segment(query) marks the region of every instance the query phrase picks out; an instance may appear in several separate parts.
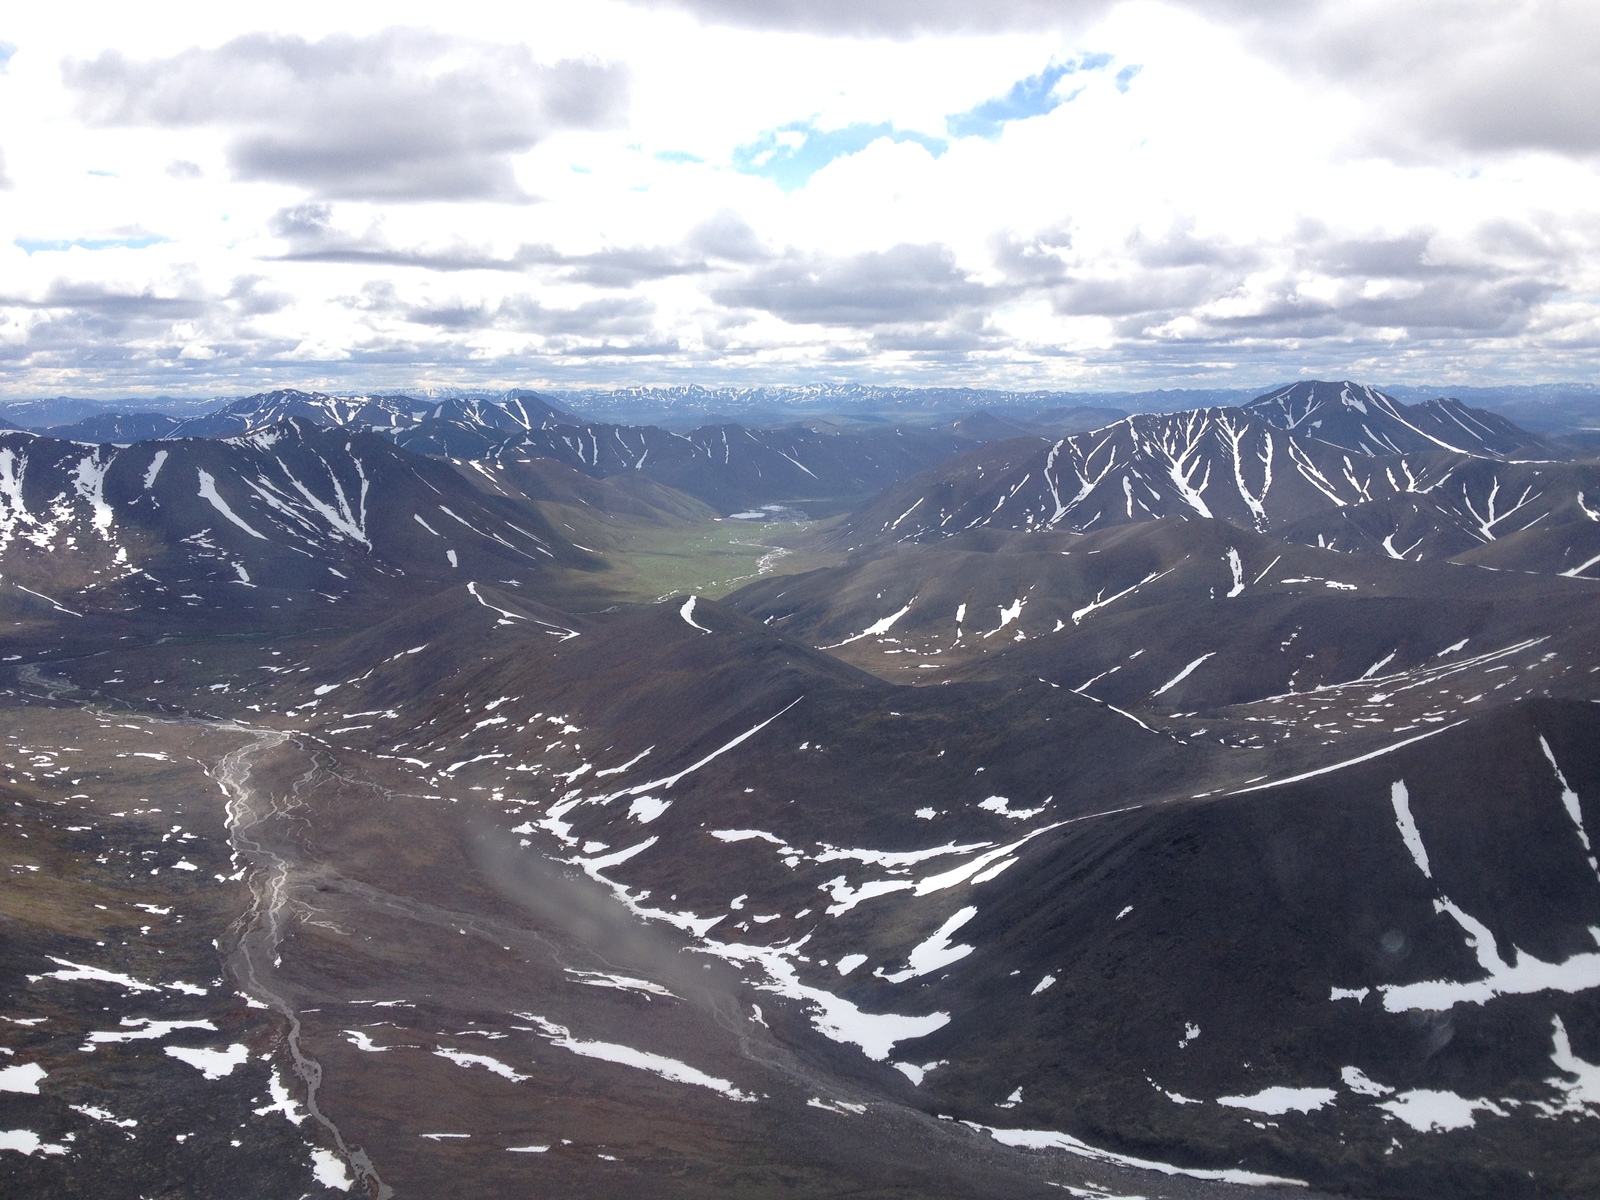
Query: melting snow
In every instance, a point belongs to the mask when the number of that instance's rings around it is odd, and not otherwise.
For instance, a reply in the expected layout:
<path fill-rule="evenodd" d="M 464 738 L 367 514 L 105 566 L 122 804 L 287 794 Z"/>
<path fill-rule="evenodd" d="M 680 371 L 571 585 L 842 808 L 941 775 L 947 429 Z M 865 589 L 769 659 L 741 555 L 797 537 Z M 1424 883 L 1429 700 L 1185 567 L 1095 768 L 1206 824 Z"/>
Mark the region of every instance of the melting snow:
<path fill-rule="evenodd" d="M 1341 1072 L 1341 1077 L 1346 1086 L 1355 1094 L 1373 1097 L 1392 1094 L 1393 1089 L 1369 1079 L 1364 1073 L 1354 1066 L 1345 1066 Z"/>
<path fill-rule="evenodd" d="M 1560 1111 L 1569 1112 L 1582 1111 L 1585 1106 L 1600 1106 L 1600 1066 L 1577 1057 L 1572 1051 L 1569 1036 L 1559 1015 L 1553 1018 L 1553 1047 L 1551 1058 L 1558 1069 L 1565 1074 L 1574 1077 L 1572 1081 L 1556 1078 L 1549 1080 L 1549 1084 L 1565 1094 L 1567 1099 Z"/>
<path fill-rule="evenodd" d="M 602 972 L 578 970 L 573 968 L 565 968 L 565 973 L 575 978 L 578 982 L 586 985 L 660 996 L 671 998 L 678 998 L 664 987 L 651 981 Z"/>
<path fill-rule="evenodd" d="M 537 1025 L 552 1044 L 577 1054 L 644 1070 L 671 1081 L 708 1088 L 736 1101 L 755 1102 L 757 1097 L 739 1090 L 729 1081 L 716 1078 L 674 1059 L 616 1044 L 594 1041 L 581 1041 L 572 1037 L 568 1029 L 530 1012 L 513 1014 Z"/>
<path fill-rule="evenodd" d="M 1186 665 L 1176 676 L 1151 693 L 1151 698 L 1162 695 L 1185 679 L 1209 658 L 1214 656 L 1216 652 L 1208 652 Z"/>
<path fill-rule="evenodd" d="M 936 932 L 912 949 L 908 957 L 908 969 L 881 976 L 890 982 L 897 983 L 926 974 L 952 964 L 972 953 L 974 948 L 969 945 L 951 945 L 949 936 L 970 921 L 977 913 L 976 906 L 968 906 L 959 910 L 944 922 Z"/>
<path fill-rule="evenodd" d="M 670 788 L 683 778 L 698 770 L 726 752 L 735 748 L 796 706 L 805 696 L 801 696 L 770 717 L 751 728 L 678 773 L 627 789 L 615 795 L 639 795 L 657 788 Z"/>
<path fill-rule="evenodd" d="M 1046 808 L 1045 804 L 1035 808 L 1014 810 L 1009 807 L 1009 800 L 1005 797 L 993 795 L 980 802 L 977 807 L 1013 819 L 1030 819 L 1044 812 Z"/>
<path fill-rule="evenodd" d="M 94 1120 L 113 1125 L 119 1128 L 135 1128 L 139 1122 L 135 1119 L 119 1119 L 110 1111 L 90 1105 L 70 1105 L 71 1109 Z"/>
<path fill-rule="evenodd" d="M 1216 1170 L 1178 1166 L 1119 1154 L 1092 1146 L 1064 1133 L 1046 1130 L 1003 1129 L 986 1126 L 970 1121 L 962 1121 L 968 1126 L 983 1132 L 1004 1145 L 1032 1149 L 1060 1149 L 1093 1161 L 1153 1171 L 1168 1175 L 1182 1175 L 1202 1179 L 1257 1186 L 1281 1185 L 1307 1187 L 1304 1181 L 1261 1174 L 1234 1168 Z"/>
<path fill-rule="evenodd" d="M 820 890 L 828 891 L 834 902 L 825 908 L 828 915 L 837 917 L 849 911 L 866 900 L 895 892 L 912 889 L 914 885 L 910 880 L 882 880 L 868 881 L 857 887 L 852 887 L 845 876 L 841 875 L 818 886 Z"/>
<path fill-rule="evenodd" d="M 1598 863 L 1585 826 L 1577 792 L 1572 789 L 1557 763 L 1552 751 L 1544 737 L 1540 735 L 1539 742 L 1545 756 L 1550 763 L 1562 790 L 1562 802 L 1575 827 L 1591 869 L 1600 877 L 1600 863 Z"/>
<path fill-rule="evenodd" d="M 671 807 L 672 802 L 646 795 L 637 797 L 633 800 L 628 811 L 629 816 L 641 823 L 648 824 L 660 816 Z"/>
<path fill-rule="evenodd" d="M 216 1032 L 216 1027 L 210 1020 L 182 1021 L 159 1021 L 146 1018 L 123 1017 L 119 1023 L 130 1028 L 120 1031 L 90 1031 L 82 1050 L 93 1051 L 96 1045 L 160 1039 L 177 1030 L 184 1029 L 198 1029 Z"/>
<path fill-rule="evenodd" d="M 28 1130 L 0 1130 L 0 1150 L 11 1150 L 30 1156 L 38 1151 L 48 1155 L 64 1155 L 69 1152 L 65 1145 L 43 1143 L 38 1135 Z"/>
<path fill-rule="evenodd" d="M 1333 1089 L 1321 1088 L 1296 1088 L 1273 1086 L 1252 1095 L 1224 1096 L 1217 1099 L 1219 1105 L 1250 1110 L 1270 1115 L 1283 1115 L 1289 1112 L 1310 1112 L 1321 1108 L 1334 1101 L 1336 1093 Z"/>
<path fill-rule="evenodd" d="M 84 966 L 51 956 L 50 960 L 66 969 L 39 975 L 31 975 L 27 977 L 31 983 L 47 978 L 67 982 L 110 982 L 133 992 L 158 991 L 156 987 L 126 975 L 109 972 L 96 967 Z"/>
<path fill-rule="evenodd" d="M 693 614 L 697 599 L 696 595 L 691 595 L 679 610 L 679 614 L 684 621 L 692 627 L 704 633 L 711 633 L 712 631 L 694 621 Z"/>
<path fill-rule="evenodd" d="M 314 1148 L 311 1152 L 313 1174 L 317 1182 L 325 1187 L 342 1191 L 348 1191 L 355 1185 L 355 1180 L 349 1175 L 343 1160 L 334 1152 L 320 1148 Z"/>
<path fill-rule="evenodd" d="M 1506 1111 L 1490 1101 L 1483 1099 L 1469 1099 L 1448 1091 L 1425 1089 L 1418 1089 L 1402 1093 L 1378 1105 L 1419 1132 L 1445 1131 L 1470 1127 L 1475 1124 L 1474 1112 L 1485 1110 L 1501 1116 L 1507 1115 Z"/>
<path fill-rule="evenodd" d="M 899 1062 L 889 1064 L 904 1074 L 910 1079 L 914 1086 L 919 1086 L 926 1074 L 940 1066 L 946 1065 L 946 1060 L 939 1060 L 919 1065 Z"/>
<path fill-rule="evenodd" d="M 155 481 L 168 457 L 168 450 L 160 449 L 155 454 L 144 476 L 143 483 L 144 491 L 152 489 Z"/>
<path fill-rule="evenodd" d="M 39 1083 L 48 1076 L 46 1070 L 35 1062 L 0 1068 L 0 1092 L 8 1092 L 28 1094 L 40 1094 Z"/>
<path fill-rule="evenodd" d="M 216 490 L 214 476 L 201 468 L 198 472 L 199 484 L 199 496 L 207 501 L 225 518 L 252 536 L 260 540 L 269 540 L 238 516 Z"/>
<path fill-rule="evenodd" d="M 907 613 L 915 602 L 916 596 L 902 608 L 888 617 L 883 618 L 869 626 L 860 633 L 847 638 L 843 641 L 823 648 L 830 649 L 846 645 L 870 636 L 876 636 L 886 633 L 901 618 Z"/>
<path fill-rule="evenodd" d="M 1409 807 L 1409 793 L 1403 780 L 1394 782 L 1391 789 L 1391 799 L 1401 837 L 1415 863 L 1425 876 L 1432 878 L 1428 857 Z"/>
<path fill-rule="evenodd" d="M 223 1050 L 167 1046 L 163 1049 L 166 1054 L 200 1070 L 207 1080 L 216 1080 L 231 1074 L 233 1070 L 248 1060 L 248 1050 L 243 1044 L 233 1044 Z"/>
<path fill-rule="evenodd" d="M 521 1082 L 531 1077 L 514 1070 L 509 1066 L 492 1057 L 446 1048 L 434 1049 L 435 1056 L 443 1058 L 465 1068 L 480 1066 L 492 1073 L 514 1082 Z"/>
<path fill-rule="evenodd" d="M 842 1101 L 825 1101 L 816 1097 L 808 1098 L 807 1105 L 843 1115 L 860 1115 L 866 1111 L 867 1105 Z"/>
<path fill-rule="evenodd" d="M 735 943 L 708 943 L 707 951 L 732 961 L 754 962 L 766 970 L 768 981 L 755 986 L 790 998 L 807 1001 L 814 1007 L 811 1016 L 814 1029 L 833 1040 L 857 1045 L 873 1061 L 884 1061 L 898 1042 L 921 1038 L 950 1023 L 949 1013 L 937 1012 L 924 1016 L 906 1016 L 890 1013 L 865 1013 L 850 1001 L 821 989 L 810 987 L 801 982 L 789 957 L 797 954 L 809 935 L 791 945 L 774 947 L 751 946 Z"/>

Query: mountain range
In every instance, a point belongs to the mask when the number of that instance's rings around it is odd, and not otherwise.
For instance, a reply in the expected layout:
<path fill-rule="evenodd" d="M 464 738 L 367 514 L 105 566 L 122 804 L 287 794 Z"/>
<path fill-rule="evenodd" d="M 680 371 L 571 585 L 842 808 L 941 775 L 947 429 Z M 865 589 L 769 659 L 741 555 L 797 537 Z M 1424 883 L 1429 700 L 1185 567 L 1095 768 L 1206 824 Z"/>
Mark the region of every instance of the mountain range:
<path fill-rule="evenodd" d="M 667 430 L 594 422 L 543 401 L 265 394 L 125 444 L 0 432 L 0 779 L 8 884 L 0 893 L 0 1180 L 15 1195 L 715 1196 L 1580 1197 L 1600 1190 L 1600 658 L 1597 463 L 1491 413 L 1444 399 L 1408 405 L 1364 384 L 1314 382 L 1278 389 L 1240 405 L 1118 417 L 1082 431 L 988 413 L 939 426 Z M 742 586 L 681 583 L 727 578 L 721 556 L 755 538 L 763 557 Z"/>

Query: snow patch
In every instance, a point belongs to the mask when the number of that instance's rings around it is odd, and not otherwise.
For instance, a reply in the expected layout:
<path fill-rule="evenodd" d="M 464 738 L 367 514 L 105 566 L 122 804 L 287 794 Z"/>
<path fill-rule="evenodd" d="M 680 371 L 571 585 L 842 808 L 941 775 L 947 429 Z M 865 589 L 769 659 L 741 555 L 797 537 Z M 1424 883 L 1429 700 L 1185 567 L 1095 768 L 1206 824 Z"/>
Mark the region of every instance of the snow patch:
<path fill-rule="evenodd" d="M 1409 793 L 1402 779 L 1393 783 L 1391 790 L 1391 799 L 1401 837 L 1415 863 L 1426 877 L 1432 878 L 1428 857 L 1419 832 L 1409 807 Z"/>
<path fill-rule="evenodd" d="M 1488 1111 L 1500 1116 L 1507 1116 L 1506 1111 L 1490 1101 L 1483 1099 L 1469 1099 L 1448 1091 L 1425 1089 L 1417 1089 L 1403 1093 L 1377 1105 L 1419 1132 L 1447 1131 L 1475 1126 L 1476 1111 Z"/>
<path fill-rule="evenodd" d="M 1217 1103 L 1222 1106 L 1246 1109 L 1270 1115 L 1283 1115 L 1289 1112 L 1312 1112 L 1325 1106 L 1337 1098 L 1334 1089 L 1320 1088 L 1296 1088 L 1273 1086 L 1252 1095 L 1223 1096 L 1217 1098 Z"/>
<path fill-rule="evenodd" d="M 222 1050 L 168 1046 L 163 1049 L 166 1054 L 200 1070 L 207 1080 L 216 1080 L 226 1077 L 248 1060 L 248 1050 L 243 1044 L 233 1044 Z"/>
<path fill-rule="evenodd" d="M 708 634 L 713 632 L 694 621 L 693 614 L 697 599 L 696 595 L 690 595 L 679 610 L 679 614 L 684 621 L 695 629 Z"/>

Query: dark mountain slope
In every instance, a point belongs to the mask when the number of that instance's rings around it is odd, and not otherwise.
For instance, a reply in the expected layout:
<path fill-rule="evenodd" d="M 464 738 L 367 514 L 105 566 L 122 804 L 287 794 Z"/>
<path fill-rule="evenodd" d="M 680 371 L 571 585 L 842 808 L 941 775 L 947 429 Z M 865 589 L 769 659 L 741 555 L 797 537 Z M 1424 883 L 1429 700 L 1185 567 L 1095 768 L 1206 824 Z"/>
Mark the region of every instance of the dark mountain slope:
<path fill-rule="evenodd" d="M 556 408 L 530 393 L 499 401 L 476 399 L 425 400 L 402 396 L 343 398 L 289 390 L 242 399 L 213 414 L 183 422 L 169 436 L 236 436 L 290 417 L 377 433 L 420 455 L 509 463 L 547 457 L 596 478 L 636 473 L 684 492 L 725 513 L 763 503 L 863 497 L 975 444 L 978 439 L 952 428 L 893 427 L 826 434 L 797 426 L 756 430 L 733 424 L 701 426 L 684 435 L 653 426 L 628 426 L 588 420 Z"/>
<path fill-rule="evenodd" d="M 927 1059 L 948 1060 L 921 1085 L 933 1103 L 973 1122 L 1066 1131 L 1134 1153 L 1183 1161 L 1235 1161 L 1365 1196 L 1579 1196 L 1600 1185 L 1586 1105 L 1600 1102 L 1600 1011 L 1592 989 L 1599 972 L 1600 883 L 1582 839 L 1600 820 L 1600 720 L 1591 704 L 1536 703 L 1499 713 L 1376 761 L 1320 778 L 1191 806 L 1148 807 L 1065 830 L 1028 851 L 1009 883 L 960 930 L 975 951 L 932 989 L 934 1002 L 960 1016 L 918 1045 Z M 1561 797 L 1567 785 L 1583 797 L 1581 823 Z M 1009 1093 L 1015 1109 L 995 1111 Z"/>
<path fill-rule="evenodd" d="M 55 438 L 99 444 L 109 443 L 128 444 L 142 440 L 169 436 L 179 423 L 179 419 L 163 413 L 100 413 L 71 424 L 58 425 L 36 431 Z"/>
<path fill-rule="evenodd" d="M 1099 430 L 1054 440 L 1019 439 L 987 445 L 890 488 L 856 511 L 828 537 L 833 546 L 859 548 L 880 543 L 936 540 L 972 528 L 1092 530 L 1168 517 L 1215 519 L 1309 544 L 1411 559 L 1450 558 L 1534 527 L 1566 533 L 1535 542 L 1518 557 L 1552 573 L 1586 564 L 1600 471 L 1593 462 L 1509 461 L 1507 455 L 1541 445 L 1503 420 L 1444 402 L 1408 407 L 1356 384 L 1307 384 L 1262 398 L 1241 408 L 1136 416 Z M 1453 444 L 1427 430 L 1447 422 L 1460 434 L 1476 428 L 1477 440 L 1459 436 Z"/>
<path fill-rule="evenodd" d="M 1392 687 L 1395 677 L 1519 647 L 1509 659 L 1486 658 L 1463 670 L 1457 684 L 1487 693 L 1491 704 L 1523 693 L 1492 686 L 1531 670 L 1527 684 L 1580 695 L 1588 667 L 1600 661 L 1593 615 L 1599 585 L 1590 580 L 1513 576 L 1451 564 L 1399 563 L 1289 544 L 1213 521 L 1164 520 L 1119 527 L 1087 535 L 1007 533 L 979 530 L 927 545 L 905 546 L 835 568 L 750 584 L 726 599 L 728 605 L 888 678 L 926 683 L 965 678 L 1044 679 L 1124 707 L 1204 711 L 1281 695 L 1362 683 L 1360 701 Z M 1406 724 L 1408 708 L 1389 708 L 1362 717 L 1375 730 Z"/>
<path fill-rule="evenodd" d="M 1583 1195 L 1596 1181 L 1585 1089 L 1600 1057 L 1599 967 L 1600 881 L 1583 842 L 1600 818 L 1600 717 L 1592 704 L 1518 700 L 1459 726 L 1441 725 L 1330 750 L 1314 738 L 1315 714 L 1292 718 L 1296 737 L 1256 752 L 1160 735 L 1070 690 L 1002 681 L 906 690 L 875 681 L 705 601 L 588 618 L 567 637 L 518 619 L 516 598 L 482 591 L 437 598 L 423 628 L 404 617 L 251 692 L 302 712 L 334 746 L 394 755 L 420 792 L 464 806 L 609 886 L 639 917 L 683 931 L 702 952 L 740 966 L 775 1035 L 879 1096 L 969 1121 L 1023 1145 L 1090 1145 L 1137 1159 L 1292 1178 L 1368 1196 Z"/>
<path fill-rule="evenodd" d="M 1278 428 L 1293 431 L 1365 457 L 1381 457 L 1437 450 L 1503 459 L 1547 456 L 1550 446 L 1498 413 L 1469 407 L 1454 399 L 1443 398 L 1407 405 L 1367 385 L 1345 382 L 1306 381 L 1274 390 L 1242 406 L 1243 410 Z"/>
<path fill-rule="evenodd" d="M 272 624 L 296 622 L 284 605 L 383 605 L 472 576 L 532 583 L 557 566 L 589 566 L 593 559 L 558 536 L 530 506 L 482 494 L 447 465 L 406 453 L 380 437 L 291 421 L 234 440 L 188 439 L 138 443 L 130 447 L 92 446 L 20 434 L 0 435 L 0 564 L 8 600 L 40 592 L 62 607 L 143 614 L 187 612 L 192 620 L 237 624 L 242 614 Z"/>

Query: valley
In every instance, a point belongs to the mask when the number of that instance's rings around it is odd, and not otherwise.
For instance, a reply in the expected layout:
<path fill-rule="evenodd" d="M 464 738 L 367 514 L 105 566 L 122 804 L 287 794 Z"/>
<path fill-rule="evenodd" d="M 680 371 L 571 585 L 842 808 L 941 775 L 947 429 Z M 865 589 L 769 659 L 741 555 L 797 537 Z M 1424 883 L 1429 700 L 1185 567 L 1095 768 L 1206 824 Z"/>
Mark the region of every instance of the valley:
<path fill-rule="evenodd" d="M 15 1195 L 443 1196 L 471 1195 L 1279 1197 L 1587 1196 L 1600 1187 L 1600 545 L 1600 467 L 1493 414 L 1444 399 L 1411 405 L 1349 382 L 1293 385 L 1235 407 L 1130 416 L 1082 433 L 982 421 L 823 433 L 716 425 L 685 432 L 593 422 L 531 396 L 467 403 L 269 393 L 157 431 L 122 414 L 124 445 L 0 431 L 0 672 L 4 967 L 0 974 L 0 1180 Z"/>

